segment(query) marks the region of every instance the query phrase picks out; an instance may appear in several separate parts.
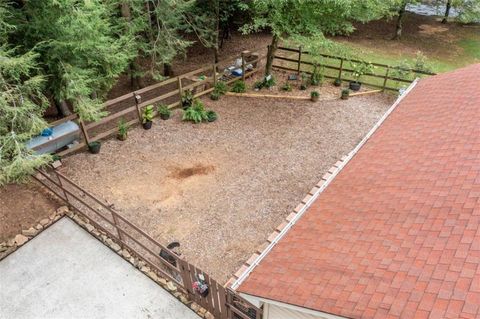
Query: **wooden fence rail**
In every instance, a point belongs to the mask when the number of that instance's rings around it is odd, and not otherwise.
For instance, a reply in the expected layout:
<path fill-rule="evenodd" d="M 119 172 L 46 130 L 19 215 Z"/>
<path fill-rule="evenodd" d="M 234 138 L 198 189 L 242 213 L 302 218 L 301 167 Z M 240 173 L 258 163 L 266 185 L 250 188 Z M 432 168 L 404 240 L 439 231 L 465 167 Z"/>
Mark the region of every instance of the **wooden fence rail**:
<path fill-rule="evenodd" d="M 297 72 L 298 74 L 303 73 L 312 74 L 315 67 L 325 68 L 324 77 L 332 79 L 339 79 L 343 81 L 353 81 L 356 80 L 352 77 L 353 69 L 346 67 L 347 63 L 365 63 L 363 61 L 325 54 L 318 54 L 322 58 L 321 62 L 314 61 L 308 51 L 303 51 L 301 47 L 295 48 L 279 47 L 274 58 L 278 63 L 272 66 L 278 69 Z M 435 73 L 389 65 L 378 63 L 369 63 L 379 72 L 369 72 L 364 74 L 364 78 L 361 82 L 366 85 L 384 90 L 398 91 L 402 83 L 409 84 L 418 76 L 431 75 L 435 75 Z M 392 76 L 392 71 L 400 71 L 405 76 Z"/>
<path fill-rule="evenodd" d="M 158 276 L 173 281 L 190 299 L 206 309 L 217 319 L 260 319 L 263 311 L 256 307 L 232 290 L 226 288 L 202 271 L 182 258 L 154 239 L 144 231 L 117 212 L 110 206 L 91 193 L 82 188 L 70 179 L 56 170 L 49 169 L 47 170 L 38 170 L 34 178 L 36 180 L 56 195 L 99 230 L 103 231 L 107 235 L 122 248 L 126 248 L 134 255 L 142 260 L 152 268 Z M 203 282 L 208 285 L 209 291 L 207 295 L 203 296 L 194 291 L 194 283 L 198 281 L 203 277 Z"/>
<path fill-rule="evenodd" d="M 180 106 L 182 94 L 187 90 L 191 90 L 196 98 L 203 96 L 212 92 L 216 83 L 221 79 L 222 75 L 218 73 L 218 70 L 231 64 L 232 59 L 209 65 L 166 80 L 129 93 L 116 98 L 109 100 L 104 103 L 105 108 L 110 114 L 99 121 L 87 123 L 81 122 L 76 114 L 61 119 L 50 124 L 51 126 L 60 124 L 67 121 L 74 121 L 79 124 L 83 138 L 81 142 L 70 148 L 60 151 L 57 155 L 62 156 L 85 148 L 88 144 L 111 136 L 117 133 L 118 129 L 117 127 L 119 120 L 123 118 L 130 127 L 141 123 L 143 108 L 149 105 L 162 104 L 166 105 L 170 108 Z M 246 66 L 249 64 L 256 66 L 266 56 L 253 55 L 249 58 L 247 50 L 238 57 L 242 59 L 242 76 L 225 78 L 224 83 L 229 84 L 240 79 L 245 79 L 260 71 L 258 67 L 248 70 Z M 157 110 L 154 110 L 154 116 L 158 115 Z"/>

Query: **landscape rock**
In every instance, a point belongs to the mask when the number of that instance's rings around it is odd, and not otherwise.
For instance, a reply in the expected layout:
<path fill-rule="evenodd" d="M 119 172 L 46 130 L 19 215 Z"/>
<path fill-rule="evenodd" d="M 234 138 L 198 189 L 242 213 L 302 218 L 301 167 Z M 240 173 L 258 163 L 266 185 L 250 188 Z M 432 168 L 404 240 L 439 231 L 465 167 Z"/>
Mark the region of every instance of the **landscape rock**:
<path fill-rule="evenodd" d="M 38 230 L 33 227 L 31 227 L 27 230 L 22 230 L 22 234 L 25 236 L 31 237 L 35 236 L 38 232 Z"/>
<path fill-rule="evenodd" d="M 40 224 L 38 224 L 34 227 L 38 230 L 44 229 L 42 228 L 44 227 Z"/>
<path fill-rule="evenodd" d="M 180 301 L 185 304 L 188 304 L 190 302 L 185 296 L 181 295 L 180 297 Z"/>
<path fill-rule="evenodd" d="M 167 290 L 171 291 L 172 292 L 177 290 L 176 284 L 175 286 L 172 282 L 169 281 L 166 286 Z"/>
<path fill-rule="evenodd" d="M 58 214 L 64 214 L 68 212 L 69 212 L 69 210 L 67 206 L 62 206 L 60 207 L 56 210 L 57 215 Z"/>
<path fill-rule="evenodd" d="M 208 311 L 205 315 L 205 318 L 208 319 L 215 319 L 215 317 L 209 312 Z"/>
<path fill-rule="evenodd" d="M 19 246 L 23 245 L 24 244 L 28 241 L 28 237 L 27 237 L 23 235 L 19 234 L 17 235 L 16 235 L 14 239 L 16 244 Z"/>
<path fill-rule="evenodd" d="M 121 252 L 122 256 L 128 259 L 129 258 L 131 257 L 130 253 L 125 249 L 124 248 Z"/>
<path fill-rule="evenodd" d="M 10 247 L 14 246 L 15 244 L 15 239 L 13 238 L 9 239 L 7 242 L 7 246 Z"/>
<path fill-rule="evenodd" d="M 200 308 L 198 304 L 194 302 L 190 305 L 190 308 L 195 312 L 197 312 L 199 309 Z"/>
<path fill-rule="evenodd" d="M 111 248 L 117 252 L 119 252 L 121 249 L 121 247 L 117 244 L 113 242 L 110 246 Z"/>
<path fill-rule="evenodd" d="M 41 220 L 40 221 L 39 223 L 44 227 L 50 223 L 50 219 L 46 218 Z"/>
<path fill-rule="evenodd" d="M 5 251 L 8 249 L 8 245 L 7 247 L 6 243 L 2 243 L 1 245 L 0 243 L 0 253 L 4 252 Z"/>
<path fill-rule="evenodd" d="M 86 224 L 85 226 L 88 232 L 92 232 L 94 229 L 94 227 L 90 224 Z"/>

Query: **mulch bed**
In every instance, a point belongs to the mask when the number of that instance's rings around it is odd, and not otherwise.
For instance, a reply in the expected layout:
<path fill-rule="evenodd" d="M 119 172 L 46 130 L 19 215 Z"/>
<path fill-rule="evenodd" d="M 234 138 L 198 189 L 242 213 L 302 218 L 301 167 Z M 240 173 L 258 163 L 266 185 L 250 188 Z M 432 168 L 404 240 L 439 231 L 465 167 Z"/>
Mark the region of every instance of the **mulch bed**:
<path fill-rule="evenodd" d="M 219 113 L 219 119 L 213 123 L 197 125 L 181 121 L 181 111 L 176 110 L 172 119 L 165 121 L 156 118 L 152 130 L 146 131 L 140 127 L 130 130 L 128 139 L 123 142 L 113 139 L 104 142 L 100 155 L 80 153 L 65 159 L 61 171 L 85 188 L 103 198 L 123 215 L 164 244 L 175 240 L 181 243 L 181 251 L 188 261 L 199 267 L 221 282 L 225 282 L 283 220 L 335 162 L 355 146 L 392 103 L 393 96 L 376 94 L 352 98 L 346 101 L 334 100 L 316 102 L 260 98 L 222 97 L 220 101 L 204 100 L 207 106 Z M 320 89 L 321 96 L 338 96 L 340 89 L 325 85 Z"/>

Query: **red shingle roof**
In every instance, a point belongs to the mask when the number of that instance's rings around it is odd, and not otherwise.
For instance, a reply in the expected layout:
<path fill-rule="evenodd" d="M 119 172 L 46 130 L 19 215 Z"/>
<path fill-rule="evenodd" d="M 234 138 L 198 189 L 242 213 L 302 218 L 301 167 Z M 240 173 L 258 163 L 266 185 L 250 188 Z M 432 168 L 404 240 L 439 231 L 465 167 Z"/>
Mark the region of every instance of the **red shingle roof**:
<path fill-rule="evenodd" d="M 333 314 L 356 318 L 480 318 L 480 63 L 463 69 L 421 80 L 298 221 L 251 273 L 238 290 L 244 293 Z"/>

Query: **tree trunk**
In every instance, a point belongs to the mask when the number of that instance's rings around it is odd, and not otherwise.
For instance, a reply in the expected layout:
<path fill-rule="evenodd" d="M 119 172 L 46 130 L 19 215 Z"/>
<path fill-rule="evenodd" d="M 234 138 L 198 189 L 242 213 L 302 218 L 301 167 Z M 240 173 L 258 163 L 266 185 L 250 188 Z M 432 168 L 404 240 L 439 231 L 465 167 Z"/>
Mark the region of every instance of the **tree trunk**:
<path fill-rule="evenodd" d="M 274 57 L 278 47 L 279 38 L 277 35 L 273 35 L 271 44 L 268 49 L 266 65 L 265 70 L 265 76 L 267 76 L 271 74 Z"/>
<path fill-rule="evenodd" d="M 135 60 L 130 63 L 130 68 L 131 88 L 134 90 L 140 89 L 145 87 L 145 83 L 143 78 L 140 73 L 141 72 L 139 64 L 138 57 Z"/>
<path fill-rule="evenodd" d="M 163 75 L 167 77 L 172 77 L 174 74 L 173 70 L 172 65 L 168 63 L 164 63 L 163 66 Z"/>
<path fill-rule="evenodd" d="M 397 40 L 401 39 L 402 33 L 402 28 L 403 28 L 402 24 L 405 12 L 406 4 L 406 2 L 404 2 L 398 13 L 398 17 L 396 26 L 396 30 L 395 35 L 393 38 L 393 40 Z"/>
<path fill-rule="evenodd" d="M 451 7 L 451 0 L 447 0 L 446 7 L 446 9 L 444 17 L 442 21 L 443 24 L 447 23 L 447 19 L 448 19 Z"/>
<path fill-rule="evenodd" d="M 59 101 L 55 100 L 55 105 L 57 109 L 59 115 L 60 115 L 63 117 L 71 115 L 72 113 L 69 108 L 67 103 L 65 100 Z"/>
<path fill-rule="evenodd" d="M 214 62 L 217 63 L 219 62 L 219 51 L 218 47 L 214 47 L 213 49 L 214 53 Z"/>

